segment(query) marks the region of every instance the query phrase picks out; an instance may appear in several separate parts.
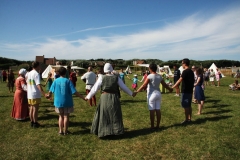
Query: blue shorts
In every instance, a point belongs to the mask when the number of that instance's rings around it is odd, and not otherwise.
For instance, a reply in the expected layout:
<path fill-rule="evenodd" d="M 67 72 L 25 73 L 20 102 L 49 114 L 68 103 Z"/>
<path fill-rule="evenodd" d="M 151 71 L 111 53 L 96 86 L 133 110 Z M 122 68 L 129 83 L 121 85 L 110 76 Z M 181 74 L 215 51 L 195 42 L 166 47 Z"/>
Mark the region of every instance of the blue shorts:
<path fill-rule="evenodd" d="M 190 93 L 182 93 L 181 96 L 181 104 L 183 108 L 187 108 L 191 107 L 192 99 L 192 94 Z"/>

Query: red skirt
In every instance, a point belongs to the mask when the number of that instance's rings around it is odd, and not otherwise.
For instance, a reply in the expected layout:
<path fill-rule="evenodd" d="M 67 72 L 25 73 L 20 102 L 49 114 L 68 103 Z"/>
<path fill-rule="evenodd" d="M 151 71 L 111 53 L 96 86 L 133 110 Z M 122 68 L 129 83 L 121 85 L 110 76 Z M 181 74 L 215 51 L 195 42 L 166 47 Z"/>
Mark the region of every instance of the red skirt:
<path fill-rule="evenodd" d="M 26 92 L 22 90 L 16 90 L 14 95 L 14 99 L 13 104 L 11 116 L 15 119 L 18 120 L 23 120 L 27 118 L 28 116 L 29 118 L 29 112 L 27 96 L 27 92 Z"/>

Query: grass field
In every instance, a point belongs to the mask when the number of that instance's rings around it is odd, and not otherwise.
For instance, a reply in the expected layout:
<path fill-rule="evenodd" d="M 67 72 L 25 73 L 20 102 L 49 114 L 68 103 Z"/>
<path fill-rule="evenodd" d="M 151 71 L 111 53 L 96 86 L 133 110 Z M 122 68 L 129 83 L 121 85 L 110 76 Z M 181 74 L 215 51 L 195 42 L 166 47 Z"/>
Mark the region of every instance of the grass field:
<path fill-rule="evenodd" d="M 180 124 L 184 119 L 184 115 L 183 110 L 180 106 L 180 99 L 174 96 L 174 93 L 168 93 L 162 94 L 162 110 L 161 130 L 153 132 L 148 129 L 150 127 L 149 114 L 146 103 L 146 92 L 141 92 L 134 98 L 122 93 L 121 101 L 125 131 L 124 135 L 106 139 L 99 139 L 97 136 L 90 134 L 90 130 L 91 124 L 96 107 L 91 107 L 84 101 L 74 96 L 75 109 L 74 113 L 70 115 L 70 127 L 71 135 L 63 136 L 58 136 L 58 116 L 54 110 L 53 102 L 42 98 L 42 102 L 39 112 L 39 122 L 42 126 L 36 129 L 30 128 L 30 121 L 19 122 L 10 117 L 13 99 L 13 94 L 9 93 L 5 83 L 0 83 L 0 100 L 1 104 L 0 111 L 0 115 L 1 119 L 0 124 L 1 129 L 0 136 L 0 159 L 4 160 L 11 159 L 45 159 L 112 159 L 210 159 L 240 159 L 240 135 L 239 131 L 240 123 L 240 91 L 234 91 L 228 90 L 228 85 L 234 81 L 234 78 L 227 77 L 222 79 L 221 87 L 207 86 L 205 92 L 206 102 L 201 116 L 194 115 L 197 111 L 197 105 L 193 104 L 193 124 L 185 126 Z M 77 83 L 77 90 L 84 95 L 84 83 L 79 79 Z M 131 81 L 127 79 L 127 85 L 131 87 Z M 97 93 L 97 101 L 101 94 Z"/>

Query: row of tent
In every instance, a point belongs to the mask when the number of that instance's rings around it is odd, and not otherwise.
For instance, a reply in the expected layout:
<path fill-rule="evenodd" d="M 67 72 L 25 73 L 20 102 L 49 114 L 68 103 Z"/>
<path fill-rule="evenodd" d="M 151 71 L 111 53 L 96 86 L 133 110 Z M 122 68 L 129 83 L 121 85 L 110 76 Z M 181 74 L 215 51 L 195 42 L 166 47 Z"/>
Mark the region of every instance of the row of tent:
<path fill-rule="evenodd" d="M 48 66 L 42 74 L 42 78 L 46 78 L 48 77 L 48 73 L 51 72 L 52 74 L 53 77 L 54 75 L 55 69 L 59 67 L 62 67 L 58 65 L 54 66 L 55 65 L 48 65 Z M 158 69 L 157 67 L 157 73 L 160 73 L 160 70 L 164 69 L 167 73 L 169 76 L 173 76 L 173 74 L 169 66 L 165 66 L 161 67 L 158 65 L 157 64 Z M 213 62 L 209 69 L 213 69 L 213 70 L 216 74 L 217 70 L 217 67 Z M 77 66 L 71 66 L 71 69 L 74 70 L 79 70 L 83 69 L 83 70 L 85 69 Z M 148 68 L 149 66 L 149 64 L 138 64 L 138 66 L 144 67 Z M 128 66 L 125 71 L 126 72 L 131 73 L 131 70 L 129 66 Z M 182 74 L 183 69 L 184 70 L 182 66 L 178 68 Z M 67 68 L 67 66 L 63 66 L 63 67 Z M 223 75 L 222 73 L 222 77 L 226 77 Z"/>
<path fill-rule="evenodd" d="M 165 66 L 161 67 L 158 65 L 157 64 L 158 69 L 157 67 L 157 73 L 160 73 L 160 70 L 163 69 L 166 71 L 169 76 L 173 76 L 172 72 L 169 66 Z M 213 62 L 212 65 L 208 68 L 211 70 L 212 68 L 214 72 L 217 73 L 217 67 Z M 148 68 L 149 66 L 149 64 L 138 64 L 138 66 L 144 67 Z M 129 72 L 130 71 L 131 72 L 129 65 L 126 70 L 125 71 L 125 72 Z M 182 65 L 181 67 L 179 67 L 180 72 L 182 73 L 184 69 L 183 69 Z M 222 77 L 226 77 L 222 74 L 221 72 L 222 76 Z"/>

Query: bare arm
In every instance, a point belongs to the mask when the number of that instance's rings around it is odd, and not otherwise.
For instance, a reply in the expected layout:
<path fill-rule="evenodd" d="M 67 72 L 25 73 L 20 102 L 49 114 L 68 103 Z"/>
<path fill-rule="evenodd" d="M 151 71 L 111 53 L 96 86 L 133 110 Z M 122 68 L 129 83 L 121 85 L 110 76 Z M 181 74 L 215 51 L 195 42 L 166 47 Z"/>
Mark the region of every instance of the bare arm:
<path fill-rule="evenodd" d="M 145 87 L 148 85 L 149 81 L 149 79 L 147 78 L 142 85 L 136 92 L 140 92 L 143 88 L 147 88 Z"/>
<path fill-rule="evenodd" d="M 171 92 L 174 90 L 168 86 L 163 79 L 161 82 L 161 84 Z"/>
<path fill-rule="evenodd" d="M 180 77 L 178 81 L 174 84 L 175 85 L 171 87 L 174 88 L 182 82 L 182 77 Z"/>
<path fill-rule="evenodd" d="M 199 83 L 201 78 L 199 77 L 198 76 L 197 81 L 194 85 L 195 86 Z"/>
<path fill-rule="evenodd" d="M 37 87 L 42 94 L 43 95 L 45 96 L 45 94 L 40 84 L 38 85 L 37 86 Z"/>
<path fill-rule="evenodd" d="M 83 97 L 80 93 L 76 92 L 74 94 L 85 101 L 86 101 L 84 95 Z"/>

